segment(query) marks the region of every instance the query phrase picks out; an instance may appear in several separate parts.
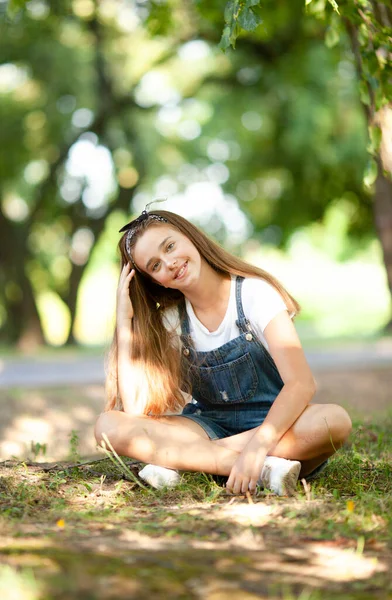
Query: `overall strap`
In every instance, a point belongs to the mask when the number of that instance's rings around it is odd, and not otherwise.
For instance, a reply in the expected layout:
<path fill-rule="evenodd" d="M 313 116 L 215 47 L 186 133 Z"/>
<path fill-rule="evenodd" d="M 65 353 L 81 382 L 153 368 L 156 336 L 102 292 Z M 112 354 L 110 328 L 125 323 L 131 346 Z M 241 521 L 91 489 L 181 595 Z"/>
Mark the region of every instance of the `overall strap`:
<path fill-rule="evenodd" d="M 190 327 L 189 318 L 186 310 L 185 299 L 185 298 L 179 303 L 178 307 L 181 326 L 181 330 L 182 336 L 190 336 Z"/>
<path fill-rule="evenodd" d="M 246 334 L 250 329 L 250 324 L 245 316 L 242 303 L 242 284 L 245 278 L 241 276 L 236 276 L 236 303 L 238 318 L 236 322 L 237 327 Z"/>

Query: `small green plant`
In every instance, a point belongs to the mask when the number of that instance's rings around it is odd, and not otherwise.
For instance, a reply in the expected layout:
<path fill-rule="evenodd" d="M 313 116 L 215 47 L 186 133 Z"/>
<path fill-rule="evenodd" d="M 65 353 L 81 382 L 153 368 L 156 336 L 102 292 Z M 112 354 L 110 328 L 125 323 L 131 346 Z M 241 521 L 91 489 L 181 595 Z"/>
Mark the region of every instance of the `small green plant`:
<path fill-rule="evenodd" d="M 37 459 L 39 455 L 45 456 L 46 454 L 47 448 L 47 444 L 46 443 L 42 444 L 38 442 L 33 442 L 35 441 L 31 440 L 30 451 L 33 458 L 33 460 Z"/>
<path fill-rule="evenodd" d="M 69 452 L 70 460 L 74 461 L 75 462 L 80 462 L 81 458 L 79 451 L 79 441 L 80 443 L 78 432 L 77 430 L 72 429 L 71 433 L 69 435 L 70 439 L 69 444 Z"/>

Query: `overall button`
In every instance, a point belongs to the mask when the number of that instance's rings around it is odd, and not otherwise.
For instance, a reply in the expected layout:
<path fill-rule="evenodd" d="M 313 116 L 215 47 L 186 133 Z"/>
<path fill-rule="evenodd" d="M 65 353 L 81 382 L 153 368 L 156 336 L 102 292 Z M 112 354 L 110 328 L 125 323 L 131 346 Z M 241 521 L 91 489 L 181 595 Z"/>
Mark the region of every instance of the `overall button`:
<path fill-rule="evenodd" d="M 190 352 L 188 348 L 184 348 L 183 350 L 183 354 L 186 356 L 189 356 Z"/>
<path fill-rule="evenodd" d="M 251 333 L 247 333 L 245 336 L 246 340 L 248 341 L 252 341 L 253 337 Z"/>

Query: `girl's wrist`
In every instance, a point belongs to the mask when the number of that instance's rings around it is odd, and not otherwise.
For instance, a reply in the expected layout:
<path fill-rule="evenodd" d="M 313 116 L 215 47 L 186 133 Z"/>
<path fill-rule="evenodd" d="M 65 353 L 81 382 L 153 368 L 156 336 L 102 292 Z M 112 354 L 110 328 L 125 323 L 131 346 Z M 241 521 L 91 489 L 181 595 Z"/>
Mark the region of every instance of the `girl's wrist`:
<path fill-rule="evenodd" d="M 252 448 L 252 449 L 266 454 L 276 445 L 278 440 L 274 437 L 268 436 L 264 436 L 262 432 L 257 431 L 248 443 L 248 447 Z"/>
<path fill-rule="evenodd" d="M 117 322 L 116 326 L 117 330 L 129 329 L 131 327 L 133 318 L 132 317 L 130 318 L 123 318 L 119 320 L 117 320 Z"/>
<path fill-rule="evenodd" d="M 129 322 L 122 321 L 121 323 L 117 323 L 116 329 L 117 333 L 117 338 L 118 342 L 122 341 L 129 342 L 131 338 L 132 332 L 131 325 L 132 327 L 132 320 L 127 321 Z"/>

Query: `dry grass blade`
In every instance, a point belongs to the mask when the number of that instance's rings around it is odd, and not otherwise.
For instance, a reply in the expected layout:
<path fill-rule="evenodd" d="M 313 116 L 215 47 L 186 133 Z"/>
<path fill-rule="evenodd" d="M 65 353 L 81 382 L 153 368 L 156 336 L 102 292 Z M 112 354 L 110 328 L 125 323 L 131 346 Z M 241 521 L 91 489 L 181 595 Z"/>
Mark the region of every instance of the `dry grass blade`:
<path fill-rule="evenodd" d="M 100 447 L 105 453 L 110 460 L 118 467 L 117 463 L 119 463 L 124 473 L 135 483 L 144 490 L 151 494 L 151 490 L 142 484 L 140 480 L 135 476 L 116 452 L 110 442 L 105 433 L 102 433 L 103 440 Z M 110 453 L 106 447 L 107 445 L 111 452 Z"/>
<path fill-rule="evenodd" d="M 249 491 L 246 491 L 246 497 L 248 501 L 249 504 L 254 504 L 254 502 L 252 497 Z"/>
<path fill-rule="evenodd" d="M 301 482 L 303 485 L 305 492 L 307 501 L 311 501 L 311 487 L 308 483 L 304 477 L 303 479 L 302 477 Z"/>

